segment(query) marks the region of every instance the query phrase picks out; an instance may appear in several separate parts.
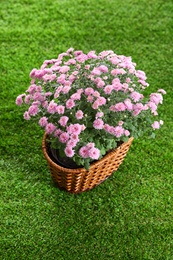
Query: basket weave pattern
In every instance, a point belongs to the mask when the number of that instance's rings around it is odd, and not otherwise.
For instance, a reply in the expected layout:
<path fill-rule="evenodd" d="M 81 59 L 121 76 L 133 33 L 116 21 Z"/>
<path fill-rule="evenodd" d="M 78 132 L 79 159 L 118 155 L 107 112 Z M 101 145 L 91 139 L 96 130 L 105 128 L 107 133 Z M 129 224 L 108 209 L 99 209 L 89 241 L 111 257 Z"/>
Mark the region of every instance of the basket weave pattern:
<path fill-rule="evenodd" d="M 83 192 L 89 190 L 93 188 L 102 182 L 110 176 L 113 172 L 117 170 L 119 166 L 122 162 L 128 151 L 133 140 L 133 137 L 129 138 L 128 142 L 124 143 L 114 150 L 105 155 L 102 159 L 91 164 L 89 171 L 84 168 L 70 169 L 62 167 L 52 161 L 47 152 L 47 147 L 46 142 L 47 134 L 44 134 L 42 142 L 42 150 L 44 155 L 46 159 L 52 176 L 55 182 L 60 187 L 71 193 L 78 193 Z"/>

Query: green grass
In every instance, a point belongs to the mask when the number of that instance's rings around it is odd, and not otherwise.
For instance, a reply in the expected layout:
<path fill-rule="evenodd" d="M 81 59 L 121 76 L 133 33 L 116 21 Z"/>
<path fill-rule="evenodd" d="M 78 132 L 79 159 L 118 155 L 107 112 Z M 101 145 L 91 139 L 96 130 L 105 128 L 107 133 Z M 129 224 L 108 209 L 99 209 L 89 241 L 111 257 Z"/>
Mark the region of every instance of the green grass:
<path fill-rule="evenodd" d="M 0 130 L 1 220 L 0 259 L 7 260 L 20 259 L 35 260 L 39 259 L 78 260 L 104 260 L 108 259 L 133 260 L 173 260 L 173 166 L 173 110 L 172 106 L 173 94 L 173 83 L 172 79 L 173 63 L 173 5 L 172 0 L 158 0 L 146 1 L 128 0 L 124 1 L 114 0 L 44 0 L 40 1 L 32 0 L 1 0 L 0 19 Z M 39 127 L 23 120 L 23 108 L 16 107 L 15 102 L 16 96 L 25 91 L 29 84 L 29 73 L 33 67 L 38 68 L 45 59 L 56 57 L 61 52 L 66 51 L 70 46 L 84 51 L 95 50 L 99 52 L 106 49 L 112 49 L 115 53 L 133 57 L 134 62 L 138 63 L 138 68 L 146 72 L 150 86 L 148 93 L 153 92 L 160 88 L 164 88 L 168 92 L 164 99 L 164 105 L 159 109 L 160 116 L 164 121 L 163 127 L 158 131 L 154 140 L 141 139 L 135 140 L 127 156 L 117 172 L 102 184 L 90 191 L 77 195 L 73 195 L 58 189 L 53 183 L 41 150 L 41 141 L 43 134 Z"/>

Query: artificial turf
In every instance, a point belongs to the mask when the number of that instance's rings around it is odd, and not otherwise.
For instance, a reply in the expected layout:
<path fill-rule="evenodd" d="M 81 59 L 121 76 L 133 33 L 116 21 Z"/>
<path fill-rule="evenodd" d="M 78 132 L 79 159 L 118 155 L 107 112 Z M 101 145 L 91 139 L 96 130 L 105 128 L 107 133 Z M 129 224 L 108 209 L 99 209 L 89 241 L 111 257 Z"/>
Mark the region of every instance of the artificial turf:
<path fill-rule="evenodd" d="M 173 64 L 173 0 L 157 0 L 147 1 L 127 0 L 123 1 L 115 0 L 44 0 L 40 1 L 32 0 L 1 0 L 0 7 L 0 114 L 0 137 L 1 215 L 0 259 L 7 260 L 20 259 L 35 260 L 39 259 L 78 260 L 104 260 L 108 259 L 133 260 L 173 260 L 173 128 L 173 108 L 172 104 L 173 94 L 173 82 L 172 78 Z M 99 51 L 112 49 L 115 53 L 133 57 L 133 61 L 137 63 L 137 68 L 146 71 L 150 85 L 148 93 L 155 92 L 158 88 L 163 88 L 168 92 L 164 97 L 164 103 L 159 110 L 160 118 L 164 121 L 164 125 L 156 134 L 156 139 L 141 138 L 134 141 L 122 165 L 108 180 L 92 190 L 78 195 L 73 195 L 58 189 L 53 183 L 41 150 L 41 142 L 43 134 L 38 125 L 23 120 L 23 108 L 15 106 L 15 100 L 17 96 L 26 90 L 30 83 L 29 74 L 32 68 L 38 68 L 45 59 L 56 58 L 59 53 L 66 51 L 70 47 L 86 52 L 93 50 Z"/>

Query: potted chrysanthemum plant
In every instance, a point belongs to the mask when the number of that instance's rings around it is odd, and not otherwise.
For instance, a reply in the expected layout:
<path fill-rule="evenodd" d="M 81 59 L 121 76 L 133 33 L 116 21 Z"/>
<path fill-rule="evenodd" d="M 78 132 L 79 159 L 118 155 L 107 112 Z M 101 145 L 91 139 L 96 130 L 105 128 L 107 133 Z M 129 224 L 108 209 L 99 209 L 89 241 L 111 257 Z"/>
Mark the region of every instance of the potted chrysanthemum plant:
<path fill-rule="evenodd" d="M 19 95 L 16 100 L 17 105 L 25 104 L 27 109 L 24 113 L 24 119 L 29 120 L 33 119 L 36 120 L 45 133 L 43 139 L 42 147 L 53 177 L 60 186 L 73 193 L 80 192 L 92 188 L 112 174 L 118 167 L 124 158 L 130 146 L 133 139 L 143 135 L 143 134 L 154 137 L 155 130 L 160 128 L 163 123 L 162 119 L 158 120 L 154 119 L 158 114 L 157 109 L 159 104 L 162 104 L 163 98 L 162 94 L 166 94 L 165 90 L 160 89 L 155 93 L 151 93 L 149 97 L 144 95 L 144 89 L 150 85 L 146 82 L 146 77 L 145 72 L 136 69 L 136 65 L 131 58 L 123 55 L 118 55 L 111 51 L 103 51 L 97 54 L 93 50 L 85 54 L 81 51 L 75 51 L 72 47 L 65 52 L 60 54 L 57 58 L 44 61 L 40 69 L 33 69 L 30 74 L 31 80 L 31 84 L 24 94 Z"/>

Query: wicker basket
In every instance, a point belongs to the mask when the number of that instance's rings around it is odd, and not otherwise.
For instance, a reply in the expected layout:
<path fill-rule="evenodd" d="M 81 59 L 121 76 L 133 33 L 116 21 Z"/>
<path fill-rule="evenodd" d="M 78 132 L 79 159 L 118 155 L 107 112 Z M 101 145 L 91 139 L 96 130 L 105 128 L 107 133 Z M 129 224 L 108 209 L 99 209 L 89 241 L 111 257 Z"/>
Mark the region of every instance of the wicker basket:
<path fill-rule="evenodd" d="M 119 166 L 122 162 L 128 151 L 133 140 L 133 137 L 129 138 L 128 142 L 124 143 L 117 148 L 106 155 L 100 160 L 91 164 L 89 171 L 84 168 L 72 169 L 65 168 L 60 166 L 53 161 L 48 154 L 47 150 L 47 146 L 46 142 L 47 134 L 44 134 L 42 143 L 42 147 L 43 153 L 46 159 L 52 176 L 55 182 L 59 187 L 64 189 L 68 192 L 73 193 L 80 193 L 89 190 L 93 188 L 102 182 L 110 176 L 113 172 L 117 170 Z"/>

